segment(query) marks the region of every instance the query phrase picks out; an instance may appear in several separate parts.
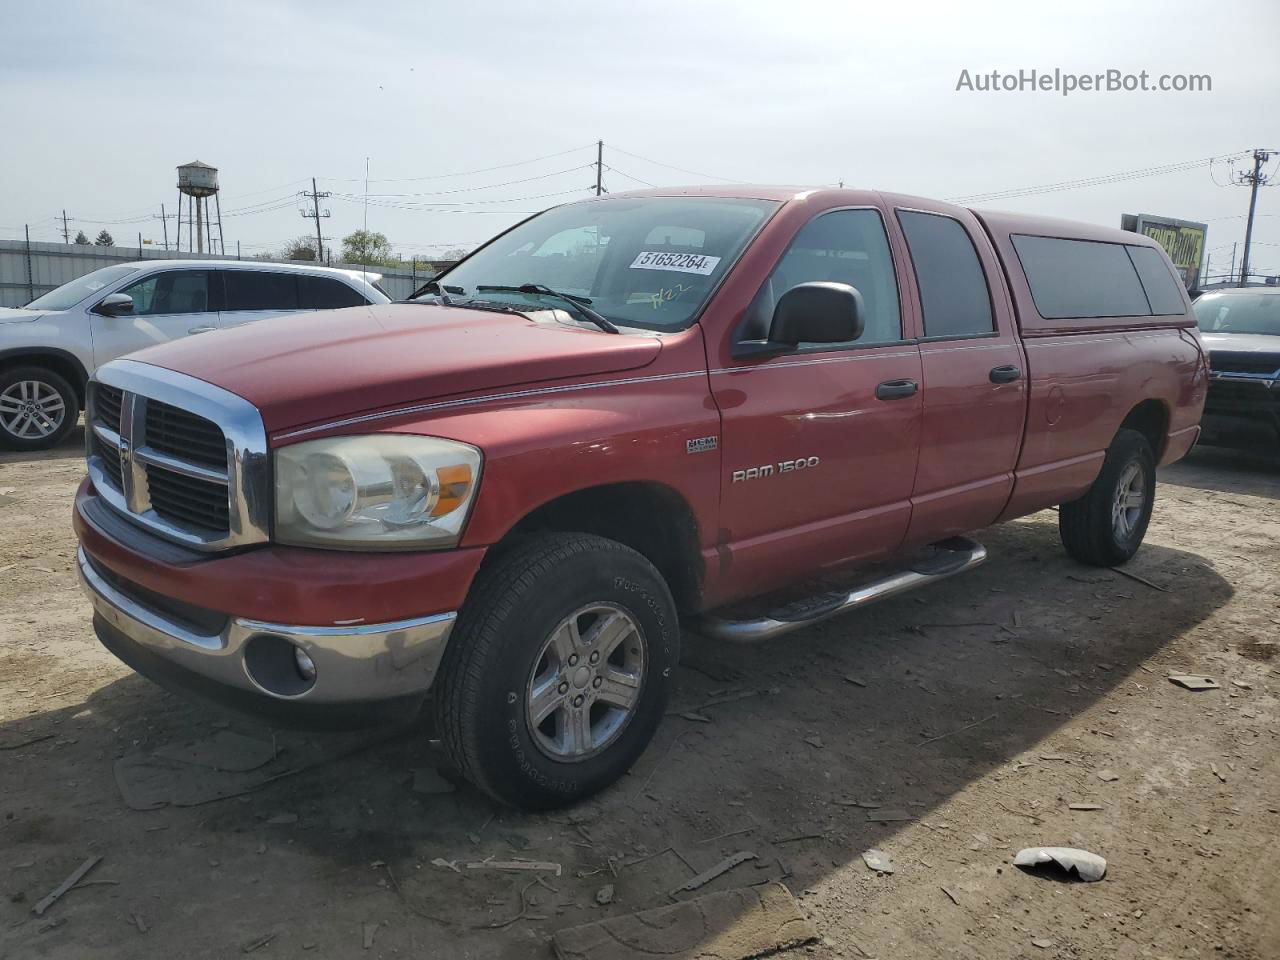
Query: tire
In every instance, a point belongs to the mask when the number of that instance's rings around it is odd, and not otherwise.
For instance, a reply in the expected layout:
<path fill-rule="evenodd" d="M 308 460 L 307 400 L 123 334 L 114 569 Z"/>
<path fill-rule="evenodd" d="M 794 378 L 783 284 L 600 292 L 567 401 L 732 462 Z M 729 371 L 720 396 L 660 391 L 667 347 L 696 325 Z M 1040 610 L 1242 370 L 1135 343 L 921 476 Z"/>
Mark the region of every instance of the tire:
<path fill-rule="evenodd" d="M 1146 438 L 1136 431 L 1121 428 L 1108 449 L 1099 475 L 1086 494 L 1077 500 L 1061 505 L 1059 512 L 1060 537 L 1068 554 L 1081 563 L 1108 567 L 1125 563 L 1136 553 L 1144 538 L 1152 512 L 1156 482 L 1154 454 Z M 1127 506 L 1120 508 L 1119 503 L 1121 496 L 1127 497 Z"/>
<path fill-rule="evenodd" d="M 448 645 L 435 686 L 435 723 L 444 746 L 462 776 L 504 804 L 533 811 L 569 805 L 612 784 L 632 766 L 651 740 L 663 716 L 673 686 L 679 655 L 679 625 L 674 603 L 664 579 L 644 557 L 622 544 L 593 535 L 552 533 L 526 540 L 495 560 L 477 579 Z"/>
<path fill-rule="evenodd" d="M 14 450 L 41 450 L 53 447 L 61 443 L 76 425 L 80 411 L 78 397 L 72 385 L 61 375 L 47 368 L 35 366 L 14 367 L 0 373 L 0 446 Z"/>

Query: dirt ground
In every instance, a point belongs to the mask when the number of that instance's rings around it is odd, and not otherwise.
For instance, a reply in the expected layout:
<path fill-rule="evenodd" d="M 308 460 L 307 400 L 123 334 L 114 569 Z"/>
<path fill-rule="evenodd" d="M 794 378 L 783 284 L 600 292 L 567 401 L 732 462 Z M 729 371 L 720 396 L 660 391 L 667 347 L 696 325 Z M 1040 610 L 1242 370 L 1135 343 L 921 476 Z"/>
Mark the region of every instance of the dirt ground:
<path fill-rule="evenodd" d="M 982 534 L 991 559 L 975 572 L 755 648 L 726 647 L 688 634 L 676 707 L 630 776 L 589 804 L 538 817 L 497 808 L 470 788 L 424 794 L 439 759 L 424 729 L 356 736 L 285 733 L 172 696 L 132 673 L 98 646 L 74 574 L 70 497 L 82 474 L 78 432 L 61 450 L 0 460 L 0 957 L 421 957 L 514 958 L 551 956 L 550 937 L 559 928 L 669 903 L 672 889 L 736 851 L 756 854 L 697 891 L 702 894 L 783 878 L 821 937 L 785 956 L 911 958 L 1280 957 L 1280 657 L 1280 466 L 1239 454 L 1203 450 L 1164 472 L 1147 544 L 1128 569 L 1158 587 L 1069 562 L 1058 544 L 1055 515 L 1048 511 Z M 1082 846 L 1108 859 L 1103 883 L 1060 882 L 1011 867 L 1014 852 L 1028 845 Z M 254 769 L 231 773 L 155 755 L 238 732 L 268 746 Z M 103 858 L 77 887 L 37 917 L 32 908 L 86 859 Z M 562 875 L 465 867 L 483 859 L 556 861 Z M 1221 688 L 1195 693 L 1170 683 L 1168 673 L 1204 673 Z M 860 854 L 875 847 L 896 865 L 892 875 L 870 871 Z M 127 806 L 116 776 L 136 790 L 159 807 L 143 811 Z"/>

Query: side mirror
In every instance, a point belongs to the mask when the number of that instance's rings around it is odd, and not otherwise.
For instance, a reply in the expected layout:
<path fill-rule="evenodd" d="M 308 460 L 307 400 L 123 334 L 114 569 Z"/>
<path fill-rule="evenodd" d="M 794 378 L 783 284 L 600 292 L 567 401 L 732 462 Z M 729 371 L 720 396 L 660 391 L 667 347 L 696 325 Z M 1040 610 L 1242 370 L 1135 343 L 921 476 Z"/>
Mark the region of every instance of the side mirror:
<path fill-rule="evenodd" d="M 733 353 L 738 356 L 784 352 L 795 349 L 799 343 L 843 343 L 858 339 L 864 333 L 866 312 L 862 294 L 852 285 L 833 282 L 806 282 L 793 287 L 785 292 L 776 303 L 767 339 L 741 342 L 736 345 Z"/>
<path fill-rule="evenodd" d="M 113 293 L 108 295 L 98 304 L 94 307 L 94 311 L 105 316 L 118 316 L 132 314 L 134 306 L 132 298 L 128 294 L 118 293 Z"/>

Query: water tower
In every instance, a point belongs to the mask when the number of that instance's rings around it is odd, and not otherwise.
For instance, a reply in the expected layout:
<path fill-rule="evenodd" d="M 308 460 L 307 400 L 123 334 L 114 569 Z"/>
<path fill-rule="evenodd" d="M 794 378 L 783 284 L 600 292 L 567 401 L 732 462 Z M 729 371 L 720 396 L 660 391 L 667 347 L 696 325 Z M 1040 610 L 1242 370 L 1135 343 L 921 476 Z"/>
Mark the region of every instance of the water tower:
<path fill-rule="evenodd" d="M 181 251 L 181 229 L 183 218 L 183 196 L 187 197 L 186 219 L 188 226 L 188 250 L 203 253 L 208 243 L 209 252 L 215 252 L 215 241 L 212 235 L 214 222 L 209 214 L 208 200 L 211 196 L 214 200 L 217 223 L 217 246 L 225 255 L 220 210 L 218 175 L 217 168 L 197 160 L 177 167 L 179 196 L 177 249 Z"/>

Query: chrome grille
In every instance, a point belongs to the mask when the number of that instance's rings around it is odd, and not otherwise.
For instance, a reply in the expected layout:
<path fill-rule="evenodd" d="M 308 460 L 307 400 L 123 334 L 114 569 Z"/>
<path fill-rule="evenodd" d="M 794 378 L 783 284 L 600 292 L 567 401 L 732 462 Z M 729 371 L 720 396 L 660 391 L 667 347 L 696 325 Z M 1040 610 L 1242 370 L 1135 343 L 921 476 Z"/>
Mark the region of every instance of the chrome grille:
<path fill-rule="evenodd" d="M 200 549 L 212 550 L 266 541 L 268 492 L 265 432 L 258 411 L 240 397 L 204 382 L 172 371 L 128 360 L 117 360 L 100 368 L 90 389 L 88 458 L 89 474 L 104 501 L 132 521 L 170 539 Z"/>
<path fill-rule="evenodd" d="M 150 400 L 147 405 L 145 421 L 147 444 L 154 449 L 207 466 L 224 467 L 227 460 L 226 441 L 220 428 L 212 422 L 160 401 Z"/>
<path fill-rule="evenodd" d="M 229 528 L 229 499 L 226 484 L 187 477 L 149 462 L 145 467 L 148 495 L 152 508 L 163 518 L 173 523 L 225 534 Z"/>
<path fill-rule="evenodd" d="M 1259 355 L 1224 353 L 1220 351 L 1213 351 L 1210 355 L 1210 366 L 1212 370 L 1225 373 L 1257 374 L 1271 376 L 1280 371 L 1280 357 L 1273 355 Z"/>

